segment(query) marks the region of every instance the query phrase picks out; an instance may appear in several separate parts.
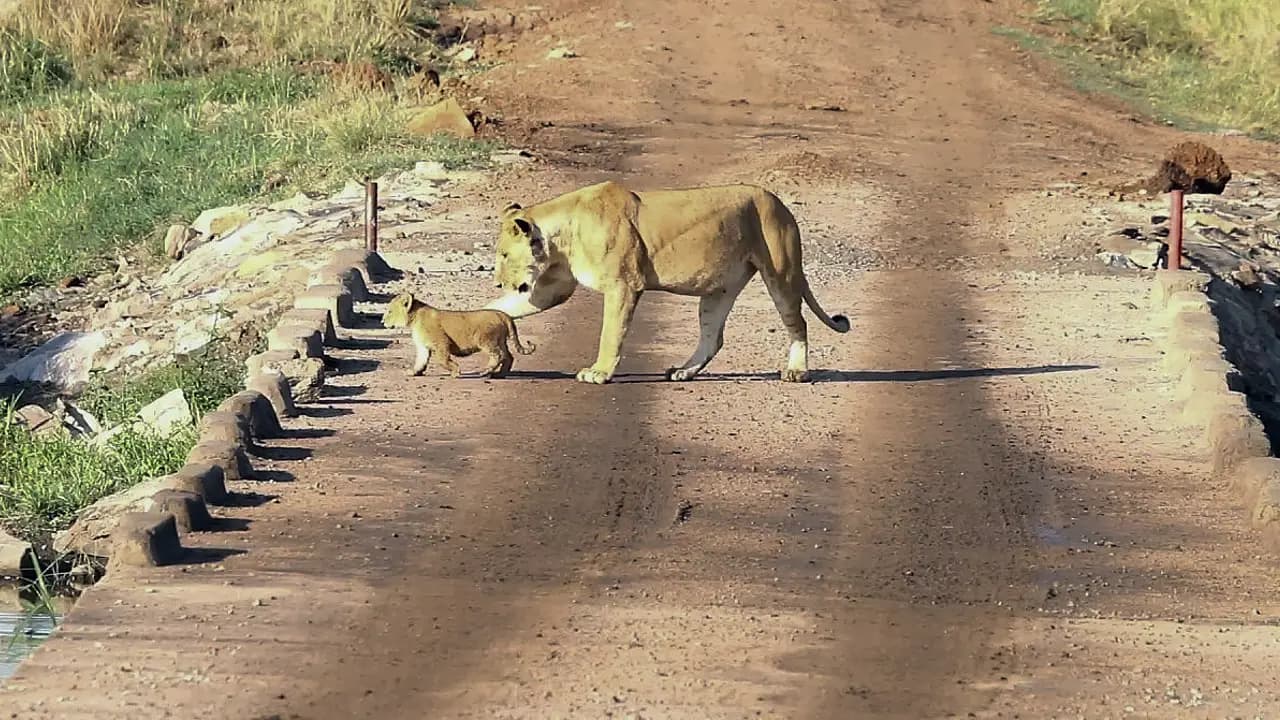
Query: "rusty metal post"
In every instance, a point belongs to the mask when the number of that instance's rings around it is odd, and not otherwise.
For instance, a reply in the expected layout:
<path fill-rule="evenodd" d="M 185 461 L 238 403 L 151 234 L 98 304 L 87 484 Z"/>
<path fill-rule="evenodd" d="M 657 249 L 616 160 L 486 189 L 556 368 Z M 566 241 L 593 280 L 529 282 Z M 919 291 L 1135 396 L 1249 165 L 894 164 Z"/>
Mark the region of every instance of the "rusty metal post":
<path fill-rule="evenodd" d="M 365 233 L 366 251 L 378 253 L 378 192 L 377 183 L 366 178 L 365 183 L 366 196 L 365 211 Z"/>
<path fill-rule="evenodd" d="M 1184 223 L 1184 190 L 1176 189 L 1170 192 L 1171 213 L 1170 218 L 1169 252 L 1166 267 L 1172 270 L 1180 270 L 1182 251 Z"/>

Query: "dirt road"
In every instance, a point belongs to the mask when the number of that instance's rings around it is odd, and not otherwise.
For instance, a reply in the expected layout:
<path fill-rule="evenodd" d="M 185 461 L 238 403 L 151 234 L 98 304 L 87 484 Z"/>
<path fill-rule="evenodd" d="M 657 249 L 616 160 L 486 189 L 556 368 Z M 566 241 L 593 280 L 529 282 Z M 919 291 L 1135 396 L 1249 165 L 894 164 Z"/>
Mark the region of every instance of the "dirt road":
<path fill-rule="evenodd" d="M 672 296 L 645 296 L 616 384 L 589 388 L 571 380 L 596 352 L 599 299 L 585 294 L 520 326 L 540 348 L 506 381 L 406 379 L 407 345 L 374 330 L 340 356 L 344 372 L 266 463 L 293 481 L 247 485 L 264 500 L 233 511 L 248 529 L 191 538 L 191 544 L 226 550 L 218 563 L 116 576 L 87 595 L 64 627 L 0 693 L 0 707 L 16 717 L 437 718 L 630 718 L 1269 717 L 1279 714 L 1280 638 L 1274 559 L 1261 555 L 1228 491 L 1207 481 L 1193 430 L 1177 427 L 1145 306 L 1146 279 L 1098 274 L 1077 259 L 1090 242 L 1090 191 L 1054 189 L 1054 184 L 1141 172 L 1175 135 L 1143 127 L 1042 80 L 990 30 L 1014 17 L 1012 5 L 964 0 L 633 3 L 547 2 L 551 23 L 524 37 L 482 81 L 489 100 L 508 110 L 508 126 L 551 162 L 503 176 L 456 201 L 429 239 L 386 252 L 402 268 L 436 246 L 491 240 L 496 211 L 511 200 L 532 201 L 611 175 L 647 187 L 747 179 L 774 187 L 800 217 L 814 290 L 828 311 L 849 313 L 855 331 L 839 337 L 811 321 L 812 385 L 778 384 L 786 336 L 762 286 L 752 283 L 730 317 L 725 348 L 700 381 L 673 385 L 660 377 L 696 344 L 694 304 Z M 458 306 L 493 292 L 488 281 L 412 276 L 401 283 Z M 1241 170 L 1263 155 L 1241 140 L 1218 144 Z M 549 61 L 546 50 L 567 42 L 581 57 Z"/>

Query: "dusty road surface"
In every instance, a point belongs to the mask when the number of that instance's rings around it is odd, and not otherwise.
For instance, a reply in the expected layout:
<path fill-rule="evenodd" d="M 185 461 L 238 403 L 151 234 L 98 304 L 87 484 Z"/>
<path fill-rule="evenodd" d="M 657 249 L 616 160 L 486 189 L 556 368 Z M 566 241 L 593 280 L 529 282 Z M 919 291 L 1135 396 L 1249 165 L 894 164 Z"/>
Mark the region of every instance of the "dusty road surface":
<path fill-rule="evenodd" d="M 87 594 L 64 626 L 0 692 L 0 715 L 18 718 L 1078 718 L 1247 718 L 1280 716 L 1280 582 L 1226 489 L 1210 482 L 1194 430 L 1178 426 L 1146 304 L 1147 279 L 1103 274 L 1076 259 L 1090 247 L 1092 179 L 1142 171 L 1176 135 L 1142 126 L 1043 80 L 990 29 L 1013 19 L 1015 6 L 969 0 L 625 2 L 546 1 L 550 21 L 515 44 L 479 85 L 507 113 L 509 129 L 549 161 L 472 189 L 416 244 L 388 245 L 387 258 L 408 270 L 431 248 L 492 240 L 497 210 L 514 198 L 527 203 L 609 176 L 644 187 L 750 180 L 773 187 L 800 217 L 810 280 L 827 311 L 849 313 L 855 330 L 839 336 L 810 321 L 813 385 L 777 383 L 786 336 L 761 284 L 753 281 L 730 316 L 725 348 L 698 382 L 675 384 L 660 378 L 696 344 L 694 301 L 652 294 L 643 299 L 617 383 L 596 388 L 571 379 L 596 353 L 600 299 L 584 292 L 560 309 L 521 321 L 521 335 L 540 346 L 507 380 L 405 378 L 409 349 L 400 336 L 368 329 L 340 357 L 344 373 L 260 462 L 278 481 L 236 485 L 259 500 L 230 510 L 248 529 L 189 537 L 189 544 L 222 551 L 206 564 L 118 574 Z M 381 291 L 411 287 L 446 305 L 473 305 L 493 292 L 488 279 L 411 275 Z M 1266 154 L 1241 140 L 1218 144 L 1241 171 Z M 545 59 L 562 42 L 580 57 Z"/>

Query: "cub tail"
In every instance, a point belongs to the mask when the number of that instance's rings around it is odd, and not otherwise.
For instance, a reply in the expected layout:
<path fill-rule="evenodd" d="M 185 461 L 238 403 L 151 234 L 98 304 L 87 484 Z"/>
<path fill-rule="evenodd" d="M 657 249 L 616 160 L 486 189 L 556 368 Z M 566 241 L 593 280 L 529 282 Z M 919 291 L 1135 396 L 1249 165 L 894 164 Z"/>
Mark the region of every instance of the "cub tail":
<path fill-rule="evenodd" d="M 522 344 L 519 338 L 517 327 L 513 319 L 505 313 L 502 313 L 513 346 L 517 352 L 523 355 L 531 355 L 536 349 L 536 345 L 530 342 L 526 345 Z"/>

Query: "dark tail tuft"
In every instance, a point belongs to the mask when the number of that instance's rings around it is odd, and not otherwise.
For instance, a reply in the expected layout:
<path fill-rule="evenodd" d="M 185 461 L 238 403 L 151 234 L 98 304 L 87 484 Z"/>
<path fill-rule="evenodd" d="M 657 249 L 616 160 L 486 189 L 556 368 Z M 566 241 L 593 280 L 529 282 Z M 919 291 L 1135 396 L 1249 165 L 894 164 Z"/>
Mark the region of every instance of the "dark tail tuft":
<path fill-rule="evenodd" d="M 840 314 L 832 316 L 832 320 L 837 326 L 837 332 L 844 333 L 849 332 L 851 328 L 851 323 L 847 316 Z"/>

